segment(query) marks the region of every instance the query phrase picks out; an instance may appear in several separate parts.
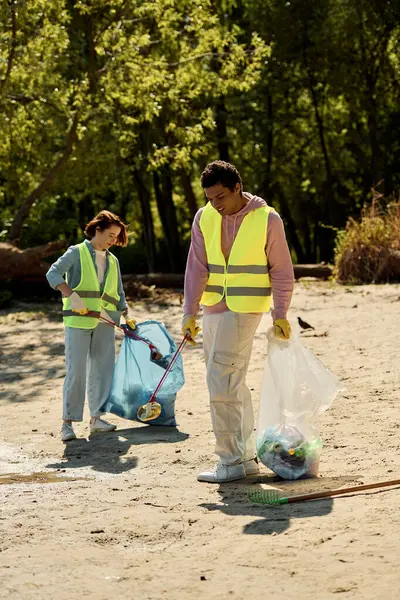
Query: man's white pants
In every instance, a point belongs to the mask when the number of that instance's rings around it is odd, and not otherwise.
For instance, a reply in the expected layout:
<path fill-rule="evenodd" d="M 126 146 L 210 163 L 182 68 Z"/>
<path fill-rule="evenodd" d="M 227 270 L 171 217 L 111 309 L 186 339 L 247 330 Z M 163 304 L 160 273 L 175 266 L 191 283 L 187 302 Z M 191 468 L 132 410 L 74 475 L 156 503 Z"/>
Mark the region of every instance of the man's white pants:
<path fill-rule="evenodd" d="M 204 352 L 207 369 L 207 382 L 210 398 L 210 406 L 213 429 L 216 440 L 215 452 L 219 459 L 220 463 L 231 465 L 254 458 L 256 454 L 253 437 L 254 421 L 251 393 L 246 384 L 246 377 L 252 350 L 254 336 L 262 317 L 262 314 L 249 314 L 229 312 L 218 314 L 205 315 L 203 319 L 203 330 Z"/>

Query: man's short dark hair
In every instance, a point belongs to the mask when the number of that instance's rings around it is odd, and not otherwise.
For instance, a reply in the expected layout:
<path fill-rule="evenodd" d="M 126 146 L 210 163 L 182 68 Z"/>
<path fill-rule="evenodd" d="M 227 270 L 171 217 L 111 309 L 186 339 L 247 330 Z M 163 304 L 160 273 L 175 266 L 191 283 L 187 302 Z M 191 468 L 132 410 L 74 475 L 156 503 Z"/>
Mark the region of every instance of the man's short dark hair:
<path fill-rule="evenodd" d="M 219 160 L 217 160 L 208 164 L 201 175 L 201 184 L 203 189 L 211 187 L 215 185 L 220 184 L 228 188 L 233 191 L 238 182 L 242 187 L 242 181 L 238 170 L 231 164 L 227 162 Z"/>

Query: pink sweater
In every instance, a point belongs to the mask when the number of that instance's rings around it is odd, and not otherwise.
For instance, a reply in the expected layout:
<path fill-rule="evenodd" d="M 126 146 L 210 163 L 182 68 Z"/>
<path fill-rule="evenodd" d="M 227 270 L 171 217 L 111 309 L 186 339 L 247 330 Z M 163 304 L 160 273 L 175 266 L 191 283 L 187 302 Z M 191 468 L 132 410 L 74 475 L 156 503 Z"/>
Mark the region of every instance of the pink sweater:
<path fill-rule="evenodd" d="M 279 215 L 275 212 L 271 212 L 269 216 L 265 251 L 268 258 L 274 307 L 272 311 L 272 319 L 285 318 L 290 304 L 294 286 L 294 276 L 292 262 L 285 235 L 283 223 Z M 201 297 L 206 285 L 208 277 L 207 258 L 204 240 L 199 223 L 203 208 L 197 212 L 193 223 L 191 244 L 186 267 L 184 291 L 184 314 L 196 315 L 199 310 Z M 224 256 L 227 262 L 234 241 L 244 217 L 248 212 L 267 204 L 262 198 L 244 192 L 247 203 L 238 213 L 222 217 L 222 234 L 221 243 Z M 224 297 L 218 304 L 210 307 L 204 307 L 204 313 L 209 314 L 225 312 L 229 310 Z"/>

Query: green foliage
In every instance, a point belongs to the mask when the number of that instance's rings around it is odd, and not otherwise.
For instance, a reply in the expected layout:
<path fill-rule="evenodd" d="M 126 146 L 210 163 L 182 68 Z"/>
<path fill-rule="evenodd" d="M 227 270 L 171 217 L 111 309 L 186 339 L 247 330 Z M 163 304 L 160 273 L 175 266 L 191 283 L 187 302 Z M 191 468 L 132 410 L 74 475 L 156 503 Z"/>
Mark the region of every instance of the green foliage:
<path fill-rule="evenodd" d="M 19 3 L 11 0 L 0 4 L 0 240 L 6 240 L 16 228 L 21 247 L 61 238 L 80 240 L 86 222 L 101 208 L 110 208 L 132 224 L 132 248 L 126 251 L 125 270 L 181 269 L 189 238 L 192 216 L 204 199 L 197 180 L 206 163 L 218 157 L 231 160 L 241 171 L 247 190 L 264 196 L 283 216 L 292 253 L 299 262 L 332 259 L 335 229 L 343 228 L 349 216 L 357 215 L 371 187 L 382 181 L 386 196 L 400 187 L 400 152 L 399 63 L 400 7 L 398 3 L 373 0 L 291 0 L 226 0 L 216 3 L 211 0 L 35 0 Z M 19 216 L 22 229 L 14 226 Z"/>
<path fill-rule="evenodd" d="M 137 2 L 118 0 L 108 2 L 68 0 L 35 0 L 30 3 L 11 3 L 2 7 L 0 37 L 3 42 L 0 58 L 0 80 L 2 84 L 0 96 L 0 158 L 3 176 L 0 182 L 2 209 L 0 230 L 5 240 L 18 209 L 29 201 L 29 194 L 46 179 L 53 166 L 65 155 L 66 159 L 56 178 L 28 208 L 21 239 L 23 246 L 60 237 L 79 236 L 85 224 L 97 210 L 106 207 L 119 213 L 133 224 L 137 240 L 142 226 L 157 229 L 157 223 L 144 223 L 147 218 L 139 201 L 135 173 L 139 173 L 149 193 L 150 216 L 153 212 L 152 173 L 167 167 L 173 186 L 183 172 L 191 173 L 195 161 L 205 161 L 212 148 L 215 124 L 213 110 L 215 99 L 235 88 L 250 90 L 259 76 L 263 57 L 269 50 L 256 34 L 252 35 L 251 45 L 239 42 L 231 27 L 222 27 L 210 1 L 205 0 L 200 7 L 196 0 L 157 0 Z M 184 208 L 184 196 L 178 186 L 175 195 L 183 238 L 188 235 L 191 214 Z M 78 122 L 73 152 L 67 151 L 69 130 L 75 118 Z M 215 61 L 221 61 L 221 67 L 216 70 Z"/>

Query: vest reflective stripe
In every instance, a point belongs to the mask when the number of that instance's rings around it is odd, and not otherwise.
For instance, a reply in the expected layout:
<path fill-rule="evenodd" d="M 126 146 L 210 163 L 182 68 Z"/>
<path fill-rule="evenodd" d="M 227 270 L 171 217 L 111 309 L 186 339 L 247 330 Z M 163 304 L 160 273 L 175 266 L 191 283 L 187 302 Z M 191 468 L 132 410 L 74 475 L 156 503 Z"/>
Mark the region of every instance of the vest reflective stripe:
<path fill-rule="evenodd" d="M 251 211 L 244 217 L 233 244 L 227 263 L 222 252 L 221 243 L 222 216 L 213 208 L 211 204 L 207 204 L 200 217 L 200 228 L 204 237 L 209 273 L 208 280 L 200 303 L 207 306 L 218 304 L 225 295 L 228 308 L 234 312 L 246 313 L 251 312 L 269 312 L 271 303 L 271 287 L 267 257 L 265 253 L 268 225 L 268 217 L 273 208 L 265 206 Z"/>
<path fill-rule="evenodd" d="M 102 299 L 104 300 L 102 301 L 108 302 L 108 303 L 113 305 L 116 308 L 118 304 L 119 300 L 119 299 L 113 297 L 108 294 L 104 293 L 103 294 Z"/>
<path fill-rule="evenodd" d="M 248 287 L 233 287 L 229 286 L 229 296 L 261 296 L 259 297 L 271 296 L 271 287 L 266 288 L 252 287 L 254 288 Z"/>
<path fill-rule="evenodd" d="M 218 273 L 223 274 L 225 273 L 225 269 L 224 266 L 209 264 L 208 265 L 208 269 L 210 273 Z"/>
<path fill-rule="evenodd" d="M 237 273 L 241 273 L 260 274 L 269 273 L 268 265 L 232 265 L 228 265 L 227 272 L 233 274 Z"/>
<path fill-rule="evenodd" d="M 103 307 L 106 310 L 116 310 L 120 298 L 118 292 L 118 272 L 116 258 L 110 253 L 108 253 L 109 268 L 108 269 L 103 294 L 101 294 L 99 281 L 92 257 L 86 243 L 84 242 L 78 245 L 80 255 L 81 269 L 81 279 L 78 285 L 73 289 L 84 299 L 86 308 L 91 312 L 91 316 L 85 315 L 80 315 L 71 310 L 69 298 L 63 298 L 63 316 L 64 324 L 69 327 L 87 329 L 93 329 L 97 326 L 99 322 L 98 318 Z"/>
<path fill-rule="evenodd" d="M 86 291 L 80 290 L 79 293 L 80 297 L 83 298 L 100 298 L 101 296 L 100 291 Z"/>
<path fill-rule="evenodd" d="M 100 314 L 102 313 L 95 311 L 91 311 L 90 315 L 79 315 L 79 318 L 91 318 L 96 317 L 96 318 L 100 317 Z M 63 317 L 76 317 L 77 315 L 78 314 L 71 310 L 64 310 L 62 311 Z"/>
<path fill-rule="evenodd" d="M 223 295 L 224 293 L 224 287 L 222 286 L 210 285 L 206 285 L 205 291 L 211 293 L 215 293 Z"/>

